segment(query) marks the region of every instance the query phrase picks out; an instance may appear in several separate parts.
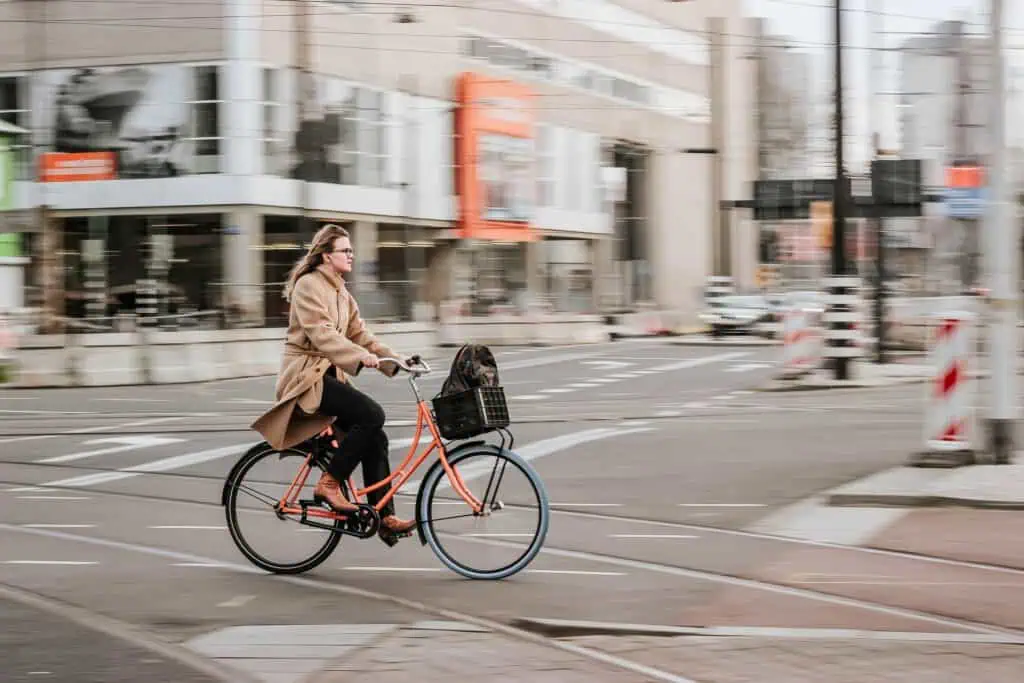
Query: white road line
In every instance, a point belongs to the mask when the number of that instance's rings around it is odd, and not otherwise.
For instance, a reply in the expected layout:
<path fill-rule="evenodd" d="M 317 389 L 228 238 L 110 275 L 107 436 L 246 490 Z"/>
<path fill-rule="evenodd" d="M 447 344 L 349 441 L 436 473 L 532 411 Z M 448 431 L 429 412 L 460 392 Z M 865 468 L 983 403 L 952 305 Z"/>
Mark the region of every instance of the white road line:
<path fill-rule="evenodd" d="M 221 607 L 230 608 L 241 607 L 255 599 L 256 595 L 240 595 L 220 603 L 216 606 Z"/>
<path fill-rule="evenodd" d="M 700 536 L 681 534 L 610 534 L 609 538 L 628 539 L 696 539 Z"/>
<path fill-rule="evenodd" d="M 127 427 L 137 427 L 163 423 L 185 419 L 185 416 L 174 416 L 149 419 L 109 425 L 103 425 L 49 434 L 32 435 L 13 437 L 0 440 L 0 444 L 66 437 L 66 436 L 108 431 L 114 432 Z"/>
<path fill-rule="evenodd" d="M 169 399 L 140 398 L 136 397 L 108 397 L 106 398 L 94 398 L 89 400 L 98 401 L 114 402 L 151 403 L 169 403 Z"/>
<path fill-rule="evenodd" d="M 31 524 L 26 524 L 20 525 L 26 528 L 55 529 L 70 529 L 91 528 L 95 528 L 96 525 L 92 524 L 55 524 L 33 523 Z"/>
<path fill-rule="evenodd" d="M 72 566 L 91 565 L 96 565 L 100 563 L 93 561 L 82 561 L 60 560 L 7 560 L 2 562 L 4 564 L 17 565 L 68 565 Z"/>
<path fill-rule="evenodd" d="M 561 387 L 552 388 L 542 389 L 541 392 L 547 394 L 555 394 L 572 393 L 575 389 Z"/>
<path fill-rule="evenodd" d="M 529 394 L 527 395 L 514 395 L 508 398 L 512 400 L 529 401 L 543 400 L 549 397 L 537 394 Z"/>
<path fill-rule="evenodd" d="M 576 383 L 568 385 L 570 387 L 575 389 L 592 388 L 596 387 L 597 384 L 586 382 Z"/>
<path fill-rule="evenodd" d="M 671 372 L 677 370 L 688 369 L 692 368 L 742 357 L 750 355 L 751 352 L 731 352 L 720 354 L 700 357 L 655 367 L 650 370 L 657 372 Z"/>
<path fill-rule="evenodd" d="M 469 533 L 465 535 L 470 537 L 491 538 L 491 537 L 498 538 L 506 538 L 510 537 L 517 538 L 523 537 L 532 538 L 537 534 L 528 532 L 524 533 L 502 532 L 496 532 L 492 533 Z"/>
<path fill-rule="evenodd" d="M 678 411 L 663 410 L 657 412 L 656 415 L 658 417 L 678 417 L 682 415 L 682 413 Z"/>
<path fill-rule="evenodd" d="M 185 441 L 184 439 L 151 435 L 129 435 L 123 437 L 103 438 L 84 441 L 82 445 L 109 443 L 119 443 L 123 445 L 85 451 L 36 460 L 35 463 L 56 463 L 69 462 L 86 458 L 172 444 Z"/>
<path fill-rule="evenodd" d="M 746 363 L 732 366 L 723 370 L 726 372 L 737 373 L 772 367 L 772 365 L 768 363 L 759 363 L 755 362 L 753 363 Z"/>
<path fill-rule="evenodd" d="M 226 526 L 206 525 L 159 525 L 157 526 L 149 526 L 146 528 L 153 530 L 218 530 L 216 531 L 226 530 Z"/>
<path fill-rule="evenodd" d="M 438 567 L 421 568 L 415 567 L 407 567 L 385 566 L 376 567 L 372 566 L 346 566 L 341 568 L 342 570 L 351 571 L 393 572 L 439 572 L 443 570 Z"/>
<path fill-rule="evenodd" d="M 239 444 L 175 456 L 170 457 L 110 472 L 104 472 L 48 482 L 42 486 L 55 487 L 81 487 L 127 479 L 149 473 L 169 471 L 243 453 L 252 444 Z"/>
<path fill-rule="evenodd" d="M 598 571 L 578 570 L 564 570 L 542 569 L 525 569 L 525 573 L 547 574 L 566 575 L 606 576 L 625 576 L 628 574 L 621 572 Z"/>
<path fill-rule="evenodd" d="M 734 507 L 741 508 L 766 507 L 766 504 L 750 503 L 678 503 L 678 507 L 698 507 L 702 508 L 713 507 Z"/>
<path fill-rule="evenodd" d="M 27 496 L 17 496 L 19 500 L 73 500 L 79 501 L 84 500 L 90 500 L 90 497 L 80 496 L 43 495 L 29 495 Z"/>
<path fill-rule="evenodd" d="M 592 503 L 570 502 L 558 502 L 549 504 L 553 507 L 622 507 L 624 504 L 616 503 Z"/>
<path fill-rule="evenodd" d="M 697 409 L 709 407 L 707 402 L 696 401 L 698 402 L 690 402 L 683 404 L 682 408 L 693 409 Z"/>

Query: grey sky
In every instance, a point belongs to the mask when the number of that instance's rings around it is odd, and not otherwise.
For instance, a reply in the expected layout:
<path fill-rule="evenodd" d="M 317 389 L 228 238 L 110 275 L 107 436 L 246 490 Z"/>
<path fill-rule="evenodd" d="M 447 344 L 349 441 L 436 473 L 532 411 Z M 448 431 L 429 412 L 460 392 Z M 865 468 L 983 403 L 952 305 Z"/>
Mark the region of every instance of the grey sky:
<path fill-rule="evenodd" d="M 844 40 L 851 48 L 844 53 L 844 67 L 850 112 L 847 120 L 848 148 L 852 164 L 865 159 L 868 141 L 869 102 L 884 102 L 883 111 L 875 110 L 875 114 L 882 122 L 882 143 L 887 146 L 896 144 L 895 117 L 891 98 L 870 98 L 868 78 L 871 52 L 863 48 L 869 45 L 897 46 L 915 33 L 926 32 L 935 21 L 959 19 L 969 22 L 969 32 L 987 33 L 991 0 L 845 0 Z M 830 75 L 832 67 L 830 48 L 826 47 L 833 39 L 833 0 L 745 0 L 748 15 L 767 17 L 772 33 L 790 37 L 800 50 L 826 55 L 828 59 L 816 60 L 821 86 Z M 1024 66 L 1024 3 L 1019 0 L 1005 0 L 1007 56 L 1013 65 Z M 894 91 L 897 60 L 886 55 L 884 81 L 874 89 Z M 871 21 L 881 29 L 883 39 L 871 38 Z M 864 9 L 879 13 L 871 17 Z"/>

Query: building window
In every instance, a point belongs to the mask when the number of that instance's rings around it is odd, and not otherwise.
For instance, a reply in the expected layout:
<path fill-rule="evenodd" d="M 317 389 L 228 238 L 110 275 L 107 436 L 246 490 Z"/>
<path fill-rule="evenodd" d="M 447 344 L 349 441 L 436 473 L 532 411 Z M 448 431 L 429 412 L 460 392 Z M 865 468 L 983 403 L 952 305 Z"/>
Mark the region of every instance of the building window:
<path fill-rule="evenodd" d="M 263 68 L 262 74 L 261 110 L 262 114 L 262 152 L 264 163 L 264 172 L 268 175 L 279 175 L 283 173 L 286 161 L 283 157 L 286 147 L 281 121 L 282 102 L 284 98 L 281 86 L 281 71 L 271 68 Z"/>
<path fill-rule="evenodd" d="M 383 92 L 366 88 L 358 88 L 358 120 L 359 130 L 358 165 L 360 169 L 359 183 L 364 186 L 381 187 L 385 184 L 388 146 L 388 118 L 385 111 Z"/>
<path fill-rule="evenodd" d="M 189 103 L 193 116 L 192 136 L 184 139 L 193 145 L 195 161 L 194 172 L 198 174 L 218 173 L 220 169 L 220 128 L 219 124 L 220 102 L 218 67 L 213 65 L 193 67 L 193 99 Z"/>
<path fill-rule="evenodd" d="M 29 125 L 28 116 L 28 109 L 23 106 L 26 102 L 22 88 L 26 82 L 21 76 L 0 77 L 0 119 L 8 123 L 27 129 Z M 32 179 L 33 175 L 32 156 L 30 135 L 13 137 L 12 147 L 15 178 L 19 180 Z"/>

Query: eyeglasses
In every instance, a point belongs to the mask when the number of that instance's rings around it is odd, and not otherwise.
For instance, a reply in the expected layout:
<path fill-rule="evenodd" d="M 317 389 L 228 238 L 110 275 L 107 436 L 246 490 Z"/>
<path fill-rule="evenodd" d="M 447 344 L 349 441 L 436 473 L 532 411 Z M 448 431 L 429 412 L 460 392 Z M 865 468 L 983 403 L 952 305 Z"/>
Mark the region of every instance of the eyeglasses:
<path fill-rule="evenodd" d="M 336 253 L 340 253 L 352 256 L 353 254 L 354 256 L 354 250 L 351 248 L 347 248 L 345 249 L 328 252 L 333 254 Z"/>

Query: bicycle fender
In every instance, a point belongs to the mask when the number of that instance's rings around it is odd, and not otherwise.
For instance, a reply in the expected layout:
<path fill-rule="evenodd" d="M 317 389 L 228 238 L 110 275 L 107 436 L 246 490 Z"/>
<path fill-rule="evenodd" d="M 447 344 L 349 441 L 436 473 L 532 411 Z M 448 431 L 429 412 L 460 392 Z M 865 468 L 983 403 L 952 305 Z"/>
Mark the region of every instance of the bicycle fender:
<path fill-rule="evenodd" d="M 242 465 L 256 452 L 272 448 L 268 443 L 264 441 L 254 445 L 238 458 L 225 478 L 221 495 L 221 506 L 227 505 L 227 500 L 228 492 L 232 482 Z"/>
<path fill-rule="evenodd" d="M 418 490 L 415 505 L 417 535 L 422 546 L 427 543 L 420 517 L 421 504 L 424 488 L 421 484 Z M 494 448 L 499 448 L 482 440 L 475 440 L 460 444 L 450 451 L 446 451 L 446 457 L 451 457 L 465 450 L 482 446 Z M 430 476 L 435 470 L 443 467 L 439 459 L 436 459 L 428 469 L 421 480 L 422 483 L 428 481 Z"/>

